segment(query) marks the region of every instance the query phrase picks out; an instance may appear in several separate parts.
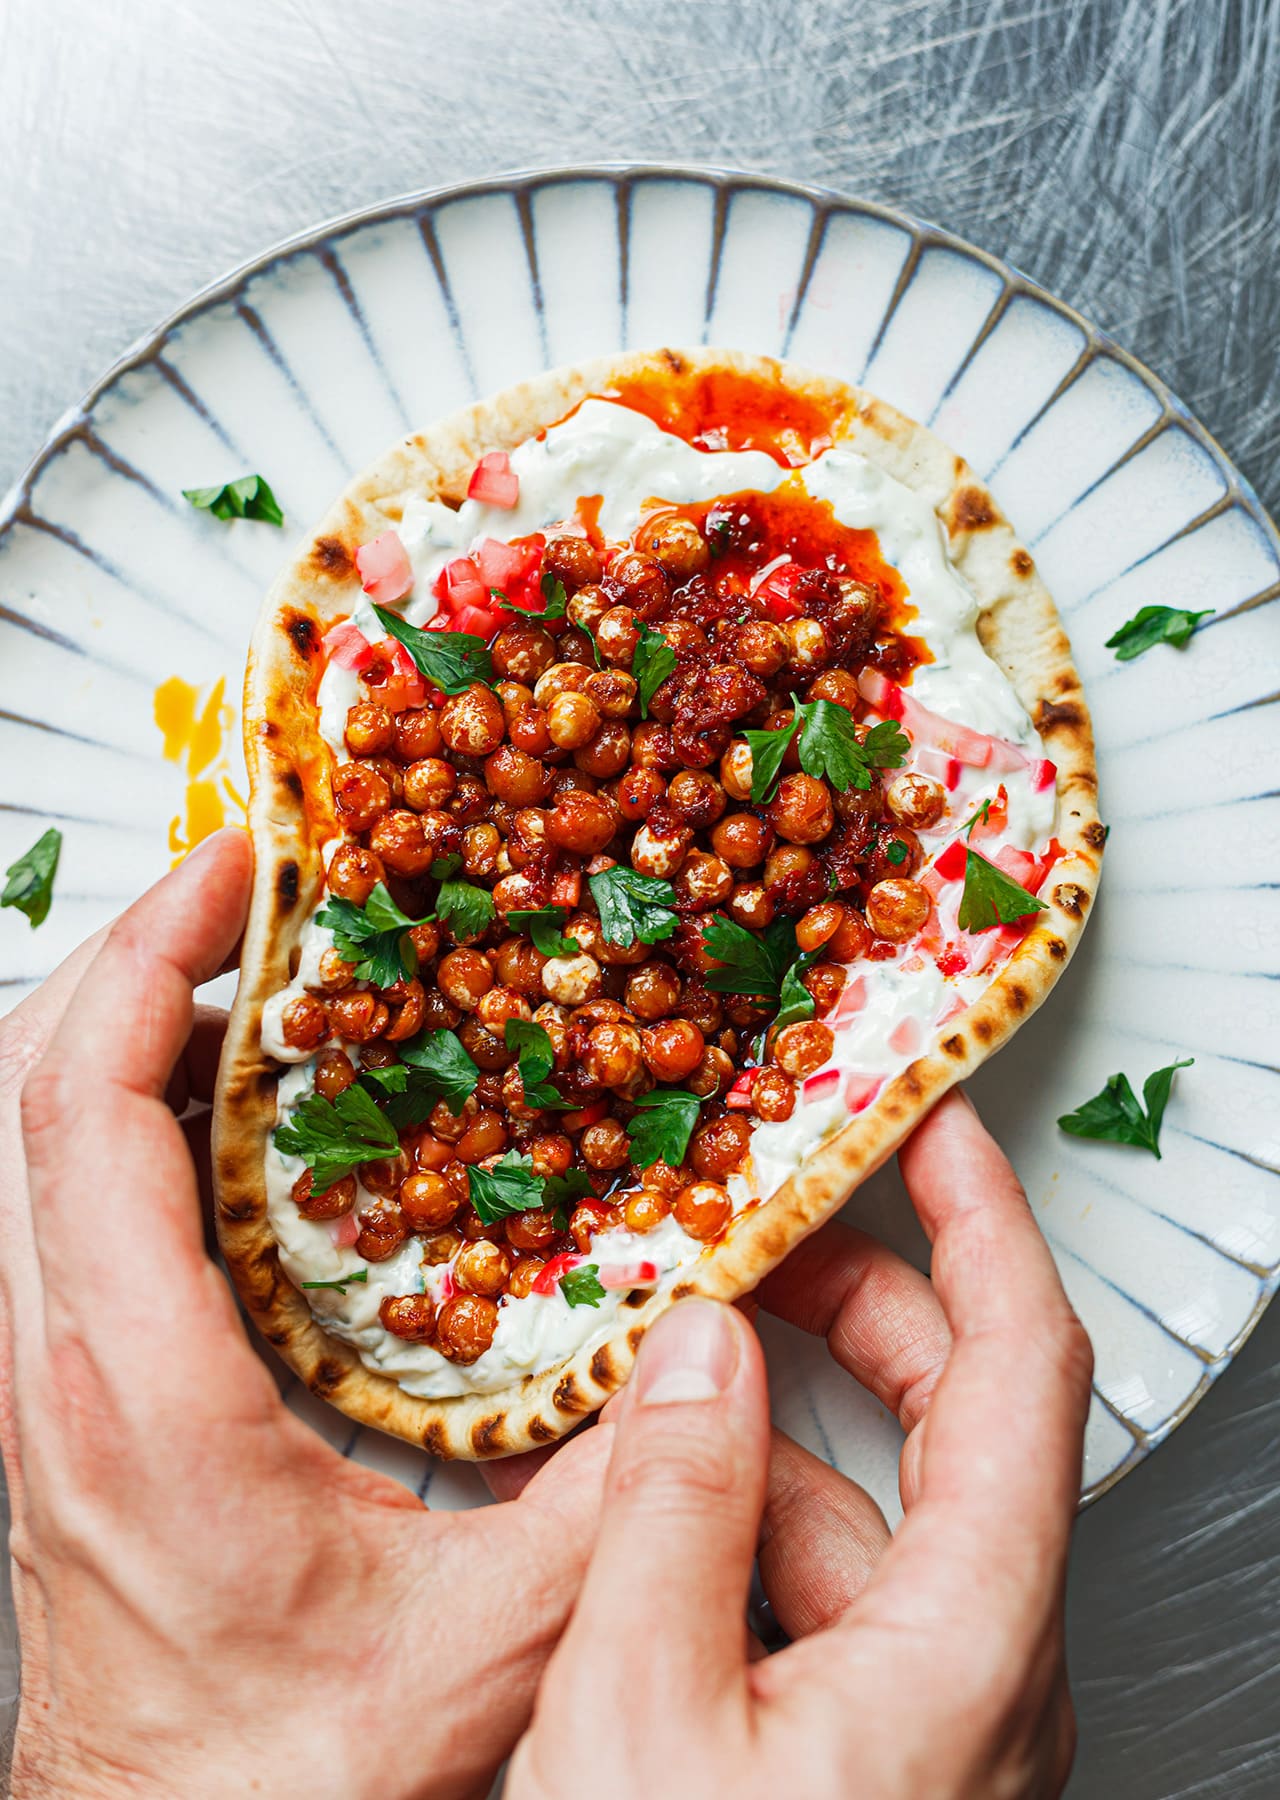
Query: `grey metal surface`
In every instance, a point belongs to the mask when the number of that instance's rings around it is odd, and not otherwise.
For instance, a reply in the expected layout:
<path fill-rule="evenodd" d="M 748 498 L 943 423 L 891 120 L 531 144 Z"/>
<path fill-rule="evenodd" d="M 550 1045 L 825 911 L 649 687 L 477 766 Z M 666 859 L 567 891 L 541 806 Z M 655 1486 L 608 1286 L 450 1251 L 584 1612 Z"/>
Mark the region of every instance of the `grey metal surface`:
<path fill-rule="evenodd" d="M 130 341 L 193 290 L 262 247 L 321 218 L 412 188 L 520 166 L 621 157 L 716 161 L 814 180 L 907 208 L 1003 255 L 1094 319 L 1171 383 L 1278 511 L 1280 492 L 1280 0 L 505 0 L 218 0 L 0 0 L 0 492 L 16 475 L 58 416 Z M 1071 1795 L 1155 1800 L 1280 1794 L 1280 1310 L 1273 1309 L 1229 1373 L 1167 1445 L 1080 1521 L 1072 1583 L 1070 1634 L 1082 1743 Z M 6 1596 L 0 1592 L 0 1718 L 16 1669 Z"/>

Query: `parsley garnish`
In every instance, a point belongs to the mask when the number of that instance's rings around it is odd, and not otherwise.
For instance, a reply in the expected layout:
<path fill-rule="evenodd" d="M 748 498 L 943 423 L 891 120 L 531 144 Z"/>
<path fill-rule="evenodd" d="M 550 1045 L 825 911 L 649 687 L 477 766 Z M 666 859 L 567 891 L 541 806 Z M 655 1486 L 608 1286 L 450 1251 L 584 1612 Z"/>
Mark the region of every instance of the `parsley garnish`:
<path fill-rule="evenodd" d="M 347 1286 L 353 1283 L 367 1283 L 369 1271 L 365 1268 L 343 1277 L 331 1280 L 304 1281 L 299 1284 L 302 1289 L 330 1289 L 345 1293 Z"/>
<path fill-rule="evenodd" d="M 422 1079 L 417 1071 L 399 1062 L 383 1067 L 375 1067 L 362 1071 L 359 1080 L 366 1089 L 380 1099 L 386 1115 L 398 1132 L 426 1123 L 439 1097 L 438 1090 L 429 1082 Z"/>
<path fill-rule="evenodd" d="M 496 1165 L 490 1168 L 472 1167 L 469 1172 L 470 1199 L 478 1217 L 487 1224 L 519 1212 L 535 1209 L 544 1205 L 544 1182 L 533 1171 L 531 1155 L 508 1151 Z"/>
<path fill-rule="evenodd" d="M 818 959 L 822 952 L 820 948 L 799 955 L 787 970 L 782 980 L 779 993 L 779 1008 L 772 1023 L 775 1029 L 815 1016 L 815 1003 L 813 997 L 801 979 L 802 974 Z"/>
<path fill-rule="evenodd" d="M 649 703 L 658 687 L 675 671 L 676 655 L 661 632 L 652 628 L 642 621 L 637 621 L 640 635 L 631 661 L 631 673 L 637 681 L 642 719 L 647 719 Z"/>
<path fill-rule="evenodd" d="M 471 634 L 447 631 L 422 631 L 388 609 L 374 605 L 372 610 L 388 634 L 404 645 L 419 672 L 430 682 L 448 695 L 464 694 L 473 684 L 491 682 L 493 678 L 492 658 L 483 638 Z"/>
<path fill-rule="evenodd" d="M 797 952 L 793 922 L 785 917 L 775 921 L 762 933 L 756 933 L 716 913 L 703 929 L 703 941 L 706 951 L 721 965 L 705 975 L 705 986 L 718 991 L 758 995 L 770 999 L 778 999 L 786 972 L 796 960 Z"/>
<path fill-rule="evenodd" d="M 580 947 L 576 942 L 561 935 L 567 914 L 567 908 L 556 906 L 547 906 L 539 909 L 516 909 L 506 915 L 507 923 L 517 930 L 526 930 L 535 946 L 544 956 L 553 957 L 577 954 Z"/>
<path fill-rule="evenodd" d="M 58 864 L 63 834 L 56 828 L 50 828 L 6 870 L 7 881 L 0 897 L 0 907 L 13 907 L 28 916 L 32 930 L 44 922 L 51 907 L 53 884 Z"/>
<path fill-rule="evenodd" d="M 317 915 L 317 923 L 332 929 L 338 954 L 346 961 L 355 964 L 355 976 L 385 988 L 402 979 L 410 979 L 417 974 L 418 957 L 407 931 L 423 921 L 407 917 L 392 899 L 384 883 L 378 881 L 362 907 L 346 899 L 333 897 Z"/>
<path fill-rule="evenodd" d="M 908 859 L 908 846 L 900 839 L 894 838 L 888 843 L 885 854 L 887 859 L 892 866 L 899 867 Z"/>
<path fill-rule="evenodd" d="M 611 943 L 628 946 L 635 942 L 654 943 L 673 936 L 679 918 L 673 909 L 675 896 L 671 884 L 663 879 L 643 875 L 628 866 L 617 864 L 588 878 L 588 885 L 598 908 L 603 936 Z"/>
<path fill-rule="evenodd" d="M 1145 1081 L 1143 1089 L 1145 1108 L 1138 1102 L 1127 1076 L 1122 1073 L 1111 1076 L 1102 1091 L 1074 1111 L 1057 1119 L 1060 1128 L 1074 1136 L 1124 1143 L 1147 1149 L 1159 1160 L 1158 1139 L 1175 1072 L 1193 1064 L 1194 1058 L 1177 1061 L 1152 1073 Z"/>
<path fill-rule="evenodd" d="M 542 576 L 540 585 L 545 604 L 542 609 L 524 606 L 520 602 L 510 599 L 501 589 L 491 588 L 489 593 L 507 607 L 535 620 L 560 618 L 565 616 L 567 603 L 566 591 L 561 580 L 548 572 Z"/>
<path fill-rule="evenodd" d="M 629 1128 L 631 1162 L 638 1168 L 645 1169 L 660 1160 L 675 1168 L 683 1161 L 702 1103 L 696 1095 L 677 1090 L 655 1090 L 634 1102 L 638 1110 Z"/>
<path fill-rule="evenodd" d="M 343 1091 L 331 1102 L 314 1093 L 299 1102 L 288 1120 L 275 1129 L 272 1140 L 281 1152 L 300 1156 L 313 1172 L 313 1186 L 322 1193 L 355 1169 L 359 1164 L 395 1155 L 399 1148 L 397 1132 L 366 1090 L 357 1082 Z"/>
<path fill-rule="evenodd" d="M 365 1071 L 361 1079 L 375 1084 L 388 1095 L 386 1110 L 399 1130 L 425 1121 L 436 1101 L 443 1101 L 455 1118 L 461 1115 L 464 1104 L 479 1082 L 479 1069 L 452 1031 L 444 1028 L 422 1033 L 398 1047 L 404 1062 L 386 1069 Z"/>
<path fill-rule="evenodd" d="M 460 943 L 477 938 L 485 931 L 495 916 L 495 904 L 490 891 L 455 877 L 462 861 L 459 855 L 452 853 L 433 861 L 430 873 L 441 882 L 436 903 L 436 917 L 447 926 L 455 941 Z"/>
<path fill-rule="evenodd" d="M 185 498 L 197 509 L 207 510 L 220 520 L 227 521 L 238 518 L 260 521 L 279 527 L 283 525 L 283 514 L 268 483 L 260 475 L 249 475 L 225 484 L 182 491 Z"/>
<path fill-rule="evenodd" d="M 555 1067 L 555 1054 L 549 1035 L 543 1026 L 535 1022 L 516 1018 L 505 1021 L 504 1038 L 507 1049 L 515 1052 L 526 1105 L 530 1107 L 557 1110 L 575 1110 L 576 1103 L 565 1100 L 547 1079 Z"/>
<path fill-rule="evenodd" d="M 974 934 L 1002 924 L 1012 923 L 1047 908 L 1044 903 L 985 858 L 970 848 L 966 848 L 964 887 L 958 914 L 959 927 Z"/>
<path fill-rule="evenodd" d="M 1106 640 L 1106 647 L 1115 648 L 1117 660 L 1132 660 L 1160 642 L 1167 642 L 1176 647 L 1184 647 L 1192 635 L 1199 620 L 1212 615 L 1216 608 L 1196 612 L 1161 605 L 1145 606 Z"/>
<path fill-rule="evenodd" d="M 840 793 L 852 788 L 867 790 L 871 785 L 871 768 L 901 768 L 910 749 L 910 741 L 893 720 L 884 720 L 872 727 L 864 742 L 859 742 L 856 723 L 846 708 L 825 700 L 801 704 L 792 697 L 797 715 L 804 720 L 799 749 L 801 767 L 813 777 L 825 776 Z"/>
<path fill-rule="evenodd" d="M 992 803 L 992 799 L 988 798 L 979 807 L 962 828 L 967 839 L 971 838 L 972 832 L 978 823 L 986 824 Z"/>
<path fill-rule="evenodd" d="M 785 755 L 802 721 L 799 712 L 795 712 L 790 724 L 776 730 L 761 731 L 745 730 L 743 735 L 751 750 L 752 756 L 751 800 L 755 804 L 764 804 L 771 800 L 776 789 Z"/>
<path fill-rule="evenodd" d="M 571 1169 L 563 1175 L 546 1176 L 543 1180 L 544 1204 L 561 1212 L 572 1204 L 576 1199 L 592 1194 L 593 1190 L 590 1180 L 583 1170 Z M 560 1229 L 566 1229 L 567 1221 L 561 1220 Z"/>
<path fill-rule="evenodd" d="M 583 1305 L 598 1307 L 606 1292 L 598 1277 L 598 1264 L 583 1264 L 567 1270 L 559 1280 L 560 1291 L 571 1307 Z"/>

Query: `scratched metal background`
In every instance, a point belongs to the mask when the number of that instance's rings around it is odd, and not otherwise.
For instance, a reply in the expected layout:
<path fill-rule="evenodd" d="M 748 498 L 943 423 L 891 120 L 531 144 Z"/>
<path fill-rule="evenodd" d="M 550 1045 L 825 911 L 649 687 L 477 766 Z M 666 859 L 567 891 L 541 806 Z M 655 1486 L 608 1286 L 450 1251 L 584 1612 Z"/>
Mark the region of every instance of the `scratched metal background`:
<path fill-rule="evenodd" d="M 15 477 L 64 408 L 146 327 L 217 273 L 313 221 L 412 188 L 524 166 L 597 159 L 704 160 L 805 178 L 906 208 L 1004 256 L 1085 313 L 1163 375 L 1227 448 L 1275 514 L 1280 504 L 1280 0 L 538 0 L 0 0 L 0 493 Z M 1280 1795 L 1280 1305 L 1170 1444 L 1080 1521 L 1072 1585 L 1069 1639 L 1082 1731 L 1074 1800 Z M 7 1593 L 0 1591 L 0 1722 L 11 1709 L 18 1676 Z"/>

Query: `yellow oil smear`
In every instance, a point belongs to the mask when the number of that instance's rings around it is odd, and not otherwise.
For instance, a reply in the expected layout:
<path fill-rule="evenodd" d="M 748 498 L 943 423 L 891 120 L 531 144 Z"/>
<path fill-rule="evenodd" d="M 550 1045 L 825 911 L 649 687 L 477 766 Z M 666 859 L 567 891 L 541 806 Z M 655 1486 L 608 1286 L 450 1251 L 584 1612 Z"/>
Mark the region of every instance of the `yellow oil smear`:
<path fill-rule="evenodd" d="M 175 864 L 200 842 L 227 823 L 229 814 L 243 819 L 246 805 L 230 780 L 225 743 L 235 720 L 232 709 L 225 703 L 225 678 L 220 678 L 204 696 L 199 688 L 176 675 L 157 687 L 154 697 L 154 719 L 163 737 L 163 754 L 167 760 L 185 765 L 187 777 L 184 811 L 171 820 L 167 837 Z"/>

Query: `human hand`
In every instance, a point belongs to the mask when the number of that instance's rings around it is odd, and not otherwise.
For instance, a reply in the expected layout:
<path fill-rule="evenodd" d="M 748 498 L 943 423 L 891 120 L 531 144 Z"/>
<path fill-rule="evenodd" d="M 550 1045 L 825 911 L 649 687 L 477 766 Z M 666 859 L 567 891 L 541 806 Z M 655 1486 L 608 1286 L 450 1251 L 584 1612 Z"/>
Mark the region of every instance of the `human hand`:
<path fill-rule="evenodd" d="M 214 974 L 237 942 L 247 906 L 251 853 L 242 832 L 215 837 L 60 969 L 0 1027 L 0 1438 L 12 1497 L 15 1597 L 24 1658 L 14 1773 L 14 1796 L 182 1795 L 449 1796 L 481 1793 L 526 1722 L 541 1667 L 566 1617 L 588 1551 L 611 1434 L 607 1425 L 580 1436 L 535 1475 L 519 1499 L 472 1514 L 431 1514 L 401 1485 L 345 1460 L 284 1409 L 268 1370 L 249 1348 L 227 1285 L 204 1251 L 195 1166 L 174 1109 L 210 1096 L 220 1037 L 216 1019 L 194 1015 L 191 990 Z"/>
<path fill-rule="evenodd" d="M 509 1781 L 508 1800 L 708 1796 L 858 1796 L 858 1800 L 1023 1800 L 1060 1793 L 1075 1744 L 1063 1649 L 1063 1590 L 1092 1370 L 1091 1351 L 1010 1167 L 962 1095 L 946 1098 L 900 1152 L 903 1177 L 933 1246 L 933 1285 L 874 1240 L 835 1224 L 801 1247 L 761 1288 L 762 1305 L 826 1335 L 837 1358 L 899 1416 L 907 1433 L 899 1473 L 905 1520 L 895 1538 L 864 1491 L 785 1441 L 776 1442 L 766 1502 L 769 1433 L 763 1362 L 756 1338 L 738 1311 L 703 1301 L 684 1301 L 652 1327 L 620 1403 L 598 1542 L 569 1627 L 550 1663 Z M 797 1641 L 766 1660 L 752 1660 L 742 1624 L 752 1558 L 759 1544 L 761 1574 L 779 1619 Z"/>

